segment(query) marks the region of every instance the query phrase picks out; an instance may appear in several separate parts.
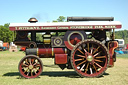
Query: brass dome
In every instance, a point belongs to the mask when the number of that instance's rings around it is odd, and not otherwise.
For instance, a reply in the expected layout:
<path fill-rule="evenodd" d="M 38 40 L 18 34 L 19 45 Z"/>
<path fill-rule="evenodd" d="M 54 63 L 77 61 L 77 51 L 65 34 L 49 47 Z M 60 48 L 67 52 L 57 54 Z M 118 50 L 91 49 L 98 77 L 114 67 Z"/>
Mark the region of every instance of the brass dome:
<path fill-rule="evenodd" d="M 28 22 L 33 23 L 35 23 L 39 21 L 35 18 L 30 18 L 28 21 Z"/>

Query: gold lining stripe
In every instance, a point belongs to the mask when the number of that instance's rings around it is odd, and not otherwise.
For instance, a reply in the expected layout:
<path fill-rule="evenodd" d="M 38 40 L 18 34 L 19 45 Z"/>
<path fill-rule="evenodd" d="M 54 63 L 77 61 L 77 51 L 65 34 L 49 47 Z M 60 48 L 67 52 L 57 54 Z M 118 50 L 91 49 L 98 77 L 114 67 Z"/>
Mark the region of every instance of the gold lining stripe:
<path fill-rule="evenodd" d="M 67 54 L 67 49 L 65 47 L 65 54 Z"/>
<path fill-rule="evenodd" d="M 43 37 L 51 37 L 51 35 L 43 35 Z"/>
<path fill-rule="evenodd" d="M 37 56 L 39 56 L 38 47 L 37 49 Z"/>
<path fill-rule="evenodd" d="M 54 56 L 54 48 L 52 48 L 52 56 Z"/>

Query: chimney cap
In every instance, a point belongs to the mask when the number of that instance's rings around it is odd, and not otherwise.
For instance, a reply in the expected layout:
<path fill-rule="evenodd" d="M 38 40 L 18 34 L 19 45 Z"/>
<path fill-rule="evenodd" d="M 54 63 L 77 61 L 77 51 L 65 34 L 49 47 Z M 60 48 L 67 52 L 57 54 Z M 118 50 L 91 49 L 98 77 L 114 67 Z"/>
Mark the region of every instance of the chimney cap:
<path fill-rule="evenodd" d="M 39 21 L 35 18 L 33 17 L 29 19 L 28 22 L 33 23 L 35 23 Z"/>

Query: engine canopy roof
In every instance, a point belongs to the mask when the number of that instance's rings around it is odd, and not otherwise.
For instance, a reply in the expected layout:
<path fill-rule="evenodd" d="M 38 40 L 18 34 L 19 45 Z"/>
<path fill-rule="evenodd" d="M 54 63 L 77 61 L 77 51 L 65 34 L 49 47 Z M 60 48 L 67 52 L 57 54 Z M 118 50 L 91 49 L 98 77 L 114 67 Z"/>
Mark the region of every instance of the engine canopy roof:
<path fill-rule="evenodd" d="M 59 22 L 43 23 L 10 23 L 10 26 L 9 27 L 11 31 L 21 31 L 25 30 L 27 31 L 31 30 L 29 31 L 34 30 L 84 30 L 93 29 L 91 30 L 98 29 L 120 29 L 122 26 L 121 22 L 117 21 L 84 21 L 82 22 Z"/>

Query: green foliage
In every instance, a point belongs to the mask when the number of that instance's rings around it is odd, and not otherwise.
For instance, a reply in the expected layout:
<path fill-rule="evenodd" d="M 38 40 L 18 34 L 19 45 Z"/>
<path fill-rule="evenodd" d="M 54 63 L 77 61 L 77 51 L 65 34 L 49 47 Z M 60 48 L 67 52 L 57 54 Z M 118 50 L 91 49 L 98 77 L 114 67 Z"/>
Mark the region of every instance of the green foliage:
<path fill-rule="evenodd" d="M 57 20 L 53 20 L 52 22 L 59 22 Z"/>
<path fill-rule="evenodd" d="M 43 41 L 42 34 L 41 33 L 37 33 L 36 36 L 36 41 L 42 42 Z"/>
<path fill-rule="evenodd" d="M 9 28 L 9 23 L 5 23 L 7 24 L 4 24 L 4 27 Z"/>
<path fill-rule="evenodd" d="M 126 45 L 127 43 L 128 45 L 128 30 L 123 30 L 119 31 L 116 31 L 115 34 L 115 38 L 118 39 L 124 39 Z"/>
<path fill-rule="evenodd" d="M 36 33 L 36 41 L 38 42 L 42 42 L 43 40 L 42 34 L 43 35 L 44 34 L 40 33 Z M 31 39 L 31 34 L 28 34 L 28 38 Z"/>
<path fill-rule="evenodd" d="M 58 16 L 60 17 L 56 20 L 53 20 L 53 22 L 65 22 L 66 17 L 62 16 Z"/>
<path fill-rule="evenodd" d="M 56 20 L 59 22 L 64 22 L 65 21 L 65 17 L 63 16 L 58 16 L 60 17 Z"/>
<path fill-rule="evenodd" d="M 13 39 L 13 32 L 9 30 L 9 24 L 5 24 L 3 27 L 1 24 L 0 29 L 0 40 L 2 40 L 4 42 L 11 42 Z"/>

